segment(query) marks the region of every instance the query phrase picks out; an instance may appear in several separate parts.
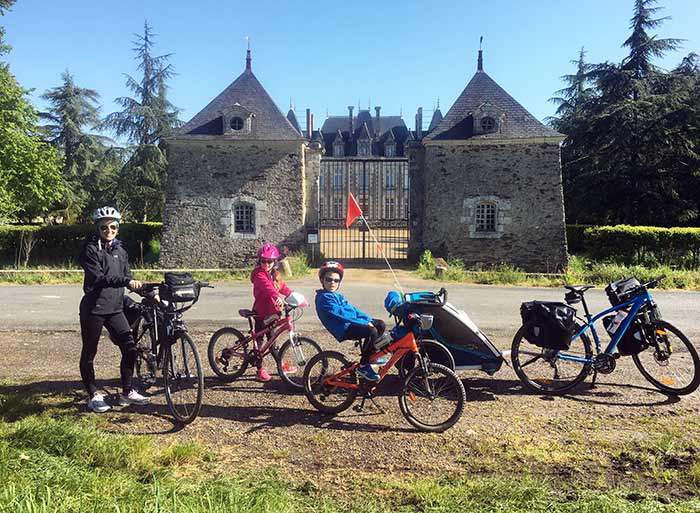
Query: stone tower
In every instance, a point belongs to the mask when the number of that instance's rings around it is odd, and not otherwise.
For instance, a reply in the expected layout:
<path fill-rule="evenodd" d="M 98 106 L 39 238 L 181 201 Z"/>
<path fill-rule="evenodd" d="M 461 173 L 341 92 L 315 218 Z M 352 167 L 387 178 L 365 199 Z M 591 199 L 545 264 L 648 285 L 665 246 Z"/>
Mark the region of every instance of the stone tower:
<path fill-rule="evenodd" d="M 294 247 L 303 242 L 305 224 L 316 214 L 309 206 L 316 204 L 315 185 L 320 165 L 320 148 L 311 148 L 300 132 L 275 104 L 252 71 L 250 50 L 248 48 L 244 72 L 177 132 L 165 141 L 168 158 L 168 171 L 161 257 L 162 265 L 174 267 L 240 267 L 252 261 L 259 246 L 265 242 Z"/>
<path fill-rule="evenodd" d="M 482 51 L 479 50 L 477 71 L 444 117 L 436 123 L 422 140 L 411 143 L 408 154 L 411 173 L 411 230 L 410 251 L 415 257 L 427 248 L 437 256 L 461 258 L 468 266 L 489 266 L 508 263 L 530 272 L 552 272 L 564 270 L 567 263 L 566 241 L 560 155 L 560 144 L 564 136 L 543 125 L 506 92 L 484 71 Z"/>

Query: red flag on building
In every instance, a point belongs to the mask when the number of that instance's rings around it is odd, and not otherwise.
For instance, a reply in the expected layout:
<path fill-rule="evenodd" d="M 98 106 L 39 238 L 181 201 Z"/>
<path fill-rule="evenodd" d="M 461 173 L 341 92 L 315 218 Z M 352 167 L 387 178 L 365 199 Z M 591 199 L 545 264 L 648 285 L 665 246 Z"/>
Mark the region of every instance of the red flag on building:
<path fill-rule="evenodd" d="M 346 216 L 346 229 L 348 229 L 355 219 L 363 214 L 363 212 L 352 193 L 349 193 L 348 206 Z"/>

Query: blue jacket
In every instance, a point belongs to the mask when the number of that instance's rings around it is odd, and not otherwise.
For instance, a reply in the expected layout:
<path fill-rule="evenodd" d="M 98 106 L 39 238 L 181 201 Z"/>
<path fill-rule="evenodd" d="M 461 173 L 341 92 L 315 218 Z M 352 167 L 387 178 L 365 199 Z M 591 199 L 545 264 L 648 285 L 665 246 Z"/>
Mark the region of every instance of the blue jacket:
<path fill-rule="evenodd" d="M 342 294 L 319 289 L 316 293 L 315 304 L 317 314 L 324 327 L 339 341 L 345 340 L 344 335 L 349 326 L 353 323 L 366 325 L 372 322 L 372 318 L 349 303 Z"/>

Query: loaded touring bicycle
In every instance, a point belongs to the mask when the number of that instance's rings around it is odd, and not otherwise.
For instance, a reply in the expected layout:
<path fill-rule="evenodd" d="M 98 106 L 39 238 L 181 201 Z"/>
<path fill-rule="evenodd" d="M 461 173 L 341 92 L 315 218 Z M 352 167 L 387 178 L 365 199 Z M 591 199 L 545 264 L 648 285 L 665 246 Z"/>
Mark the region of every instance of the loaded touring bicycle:
<path fill-rule="evenodd" d="M 521 305 L 522 326 L 515 335 L 511 349 L 511 357 L 515 372 L 526 387 L 538 393 L 559 394 L 567 392 L 593 374 L 593 384 L 598 374 L 612 373 L 620 356 L 630 356 L 645 379 L 658 389 L 668 394 L 683 395 L 695 391 L 700 383 L 700 358 L 695 347 L 679 329 L 662 319 L 660 311 L 649 292 L 666 276 L 662 276 L 643 284 L 633 277 L 611 283 L 606 289 L 612 307 L 592 316 L 583 294 L 593 286 L 566 286 L 565 303 L 531 301 Z M 600 319 L 611 340 L 601 352 L 601 341 L 594 323 Z M 582 303 L 585 317 L 580 317 L 572 305 Z"/>

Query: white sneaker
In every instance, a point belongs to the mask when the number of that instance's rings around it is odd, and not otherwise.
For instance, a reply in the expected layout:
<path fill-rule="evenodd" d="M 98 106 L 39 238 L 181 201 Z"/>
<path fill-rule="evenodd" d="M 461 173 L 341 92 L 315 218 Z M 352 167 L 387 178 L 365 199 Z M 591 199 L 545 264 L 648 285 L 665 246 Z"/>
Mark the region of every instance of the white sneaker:
<path fill-rule="evenodd" d="M 141 395 L 136 390 L 131 390 L 127 396 L 120 394 L 119 402 L 120 406 L 125 406 L 133 404 L 138 405 L 145 405 L 150 403 L 150 399 Z"/>
<path fill-rule="evenodd" d="M 104 395 L 99 393 L 95 393 L 92 398 L 88 400 L 87 405 L 88 410 L 98 413 L 102 413 L 107 411 L 112 408 L 106 403 L 104 399 Z"/>

